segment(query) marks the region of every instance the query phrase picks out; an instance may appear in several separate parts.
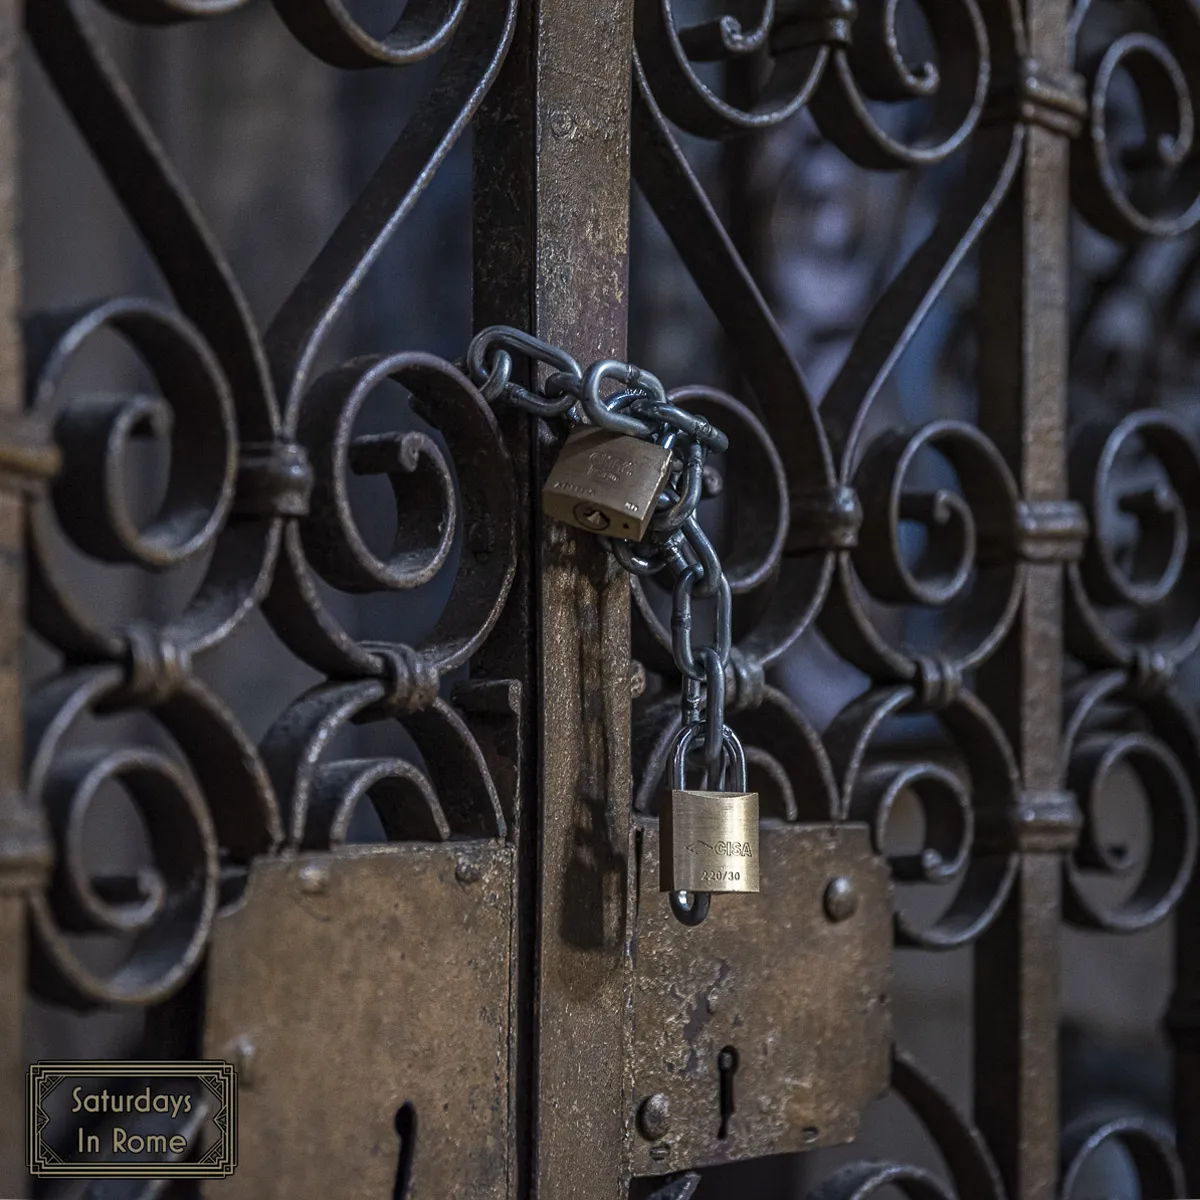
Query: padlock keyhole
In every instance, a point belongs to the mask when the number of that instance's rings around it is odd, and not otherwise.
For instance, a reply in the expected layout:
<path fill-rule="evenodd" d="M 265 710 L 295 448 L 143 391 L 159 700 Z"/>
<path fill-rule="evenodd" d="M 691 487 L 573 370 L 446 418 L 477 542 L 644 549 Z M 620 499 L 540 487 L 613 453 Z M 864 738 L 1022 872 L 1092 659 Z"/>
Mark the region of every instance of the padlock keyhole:
<path fill-rule="evenodd" d="M 728 1136 L 730 1120 L 735 1111 L 734 1086 L 734 1077 L 739 1065 L 738 1051 L 733 1046 L 726 1046 L 719 1051 L 718 1057 L 720 1124 L 718 1132 L 718 1139 L 724 1139 Z"/>
<path fill-rule="evenodd" d="M 396 1111 L 394 1125 L 399 1141 L 398 1160 L 394 1186 L 391 1200 L 408 1200 L 415 1151 L 416 1129 L 416 1116 L 414 1104 L 407 1102 Z"/>

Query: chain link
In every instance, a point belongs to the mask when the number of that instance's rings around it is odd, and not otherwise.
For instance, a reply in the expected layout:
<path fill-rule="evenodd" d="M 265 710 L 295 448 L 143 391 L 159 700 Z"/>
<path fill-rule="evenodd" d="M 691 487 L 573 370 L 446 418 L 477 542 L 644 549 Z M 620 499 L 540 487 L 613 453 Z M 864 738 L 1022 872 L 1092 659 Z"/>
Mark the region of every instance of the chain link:
<path fill-rule="evenodd" d="M 586 424 L 657 444 L 671 452 L 672 465 L 644 541 L 602 538 L 620 565 L 633 575 L 648 576 L 665 571 L 673 578 L 672 652 L 681 676 L 681 729 L 674 748 L 674 777 L 683 779 L 692 747 L 703 751 L 703 787 L 723 791 L 730 764 L 744 776 L 744 753 L 736 735 L 725 723 L 726 672 L 732 648 L 732 604 L 730 587 L 713 544 L 700 527 L 696 512 L 705 490 L 705 466 L 708 453 L 728 450 L 728 438 L 703 417 L 674 406 L 657 376 L 632 364 L 610 359 L 597 361 L 584 371 L 574 358 L 561 349 L 510 326 L 485 328 L 470 342 L 465 368 L 489 404 L 503 402 L 543 418 L 566 417 L 574 424 Z M 713 641 L 697 645 L 693 620 L 693 599 L 714 600 Z M 694 924 L 707 910 L 707 896 L 675 893 L 671 904 L 680 918 Z M 552 368 L 534 391 L 513 382 L 514 354 L 526 358 L 536 374 L 539 366 Z M 619 390 L 603 395 L 605 383 L 619 384 Z"/>

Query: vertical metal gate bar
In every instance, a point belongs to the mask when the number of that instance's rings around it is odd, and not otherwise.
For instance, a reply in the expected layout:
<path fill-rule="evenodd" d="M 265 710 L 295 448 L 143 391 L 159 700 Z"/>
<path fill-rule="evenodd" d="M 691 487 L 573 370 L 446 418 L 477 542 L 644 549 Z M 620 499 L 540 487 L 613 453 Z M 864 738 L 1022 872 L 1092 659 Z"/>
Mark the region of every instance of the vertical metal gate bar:
<path fill-rule="evenodd" d="M 19 255 L 16 239 L 18 137 L 17 120 L 17 50 L 20 44 L 21 8 L 17 0 L 0 2 L 0 1115 L 0 1194 L 10 1197 L 26 1196 L 23 1081 L 25 1064 L 22 1010 L 25 969 L 25 923 L 23 893 L 40 883 L 50 853 L 39 816 L 22 802 L 20 770 L 21 752 L 20 635 L 23 598 L 21 483 L 39 473 L 39 456 L 46 456 L 22 421 L 23 402 L 22 357 L 16 315 L 19 302 Z"/>
<path fill-rule="evenodd" d="M 531 1145 L 518 1153 L 534 1196 L 617 1197 L 625 1192 L 624 1049 L 628 987 L 625 916 L 630 800 L 629 588 L 627 578 L 595 539 L 544 520 L 532 532 L 537 567 L 540 670 L 540 811 L 520 823 L 526 869 L 524 907 L 537 928 L 529 970 L 536 1026 L 528 1074 L 518 1068 L 515 1090 L 531 1086 L 529 1122 L 517 1121 Z M 627 0 L 539 0 L 525 5 L 506 70 L 483 112 L 476 139 L 476 321 L 508 321 L 564 347 L 583 362 L 625 353 L 627 304 L 630 68 L 632 49 L 632 4 Z M 534 447 L 534 483 L 547 472 L 554 447 Z"/>
<path fill-rule="evenodd" d="M 534 1176 L 533 1196 L 617 1198 L 624 1191 L 623 1044 L 627 990 L 625 908 L 630 809 L 629 583 L 623 571 L 595 540 L 543 519 L 541 538 L 541 803 Z M 625 352 L 627 310 L 630 68 L 632 49 L 632 4 L 625 0 L 540 0 L 535 74 L 537 163 L 534 328 L 537 335 L 567 347 L 581 361 Z"/>
<path fill-rule="evenodd" d="M 1018 881 L 1002 915 L 975 947 L 974 1047 L 976 1120 L 993 1149 L 1011 1200 L 1051 1200 L 1057 1191 L 1059 1139 L 1058 1033 L 1060 1000 L 1060 853 L 1074 838 L 1078 810 L 1061 791 L 1062 566 L 1055 554 L 1030 551 L 1019 533 L 1017 551 L 1027 560 L 1022 608 L 1007 642 L 981 673 L 980 690 L 1000 717 L 1017 755 L 1023 788 L 1017 811 L 1003 819 L 1005 848 L 1019 852 Z M 980 276 L 980 425 L 996 442 L 1015 472 L 1023 499 L 1022 528 L 1035 548 L 1044 530 L 1050 544 L 1066 492 L 1065 449 L 1066 418 L 1068 233 L 1068 141 L 1061 129 L 1044 128 L 1026 106 L 1025 153 L 1021 175 L 983 241 Z M 1019 64 L 1018 92 L 1031 79 L 1061 78 L 1068 68 L 1067 5 L 1063 0 L 1030 0 L 1025 7 L 1028 57 Z"/>

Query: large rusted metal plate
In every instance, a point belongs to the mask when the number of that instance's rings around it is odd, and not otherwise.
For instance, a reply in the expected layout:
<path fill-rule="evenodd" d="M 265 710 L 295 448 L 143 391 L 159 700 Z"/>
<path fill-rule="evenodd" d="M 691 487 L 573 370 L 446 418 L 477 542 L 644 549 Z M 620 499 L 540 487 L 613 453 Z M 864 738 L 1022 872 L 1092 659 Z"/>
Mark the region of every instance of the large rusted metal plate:
<path fill-rule="evenodd" d="M 695 928 L 678 924 L 658 890 L 659 829 L 650 821 L 638 833 L 640 891 L 634 945 L 633 1099 L 629 1115 L 634 1174 L 648 1175 L 849 1141 L 855 1137 L 862 1112 L 888 1085 L 891 1038 L 890 1000 L 892 925 L 889 875 L 885 863 L 874 855 L 865 825 L 762 825 L 760 895 L 714 896 L 709 920 Z M 732 1111 L 723 1122 L 721 1056 L 732 1049 Z"/>
<path fill-rule="evenodd" d="M 495 1200 L 505 1194 L 508 1159 L 508 1031 L 513 854 L 507 845 L 481 843 L 401 844 L 256 862 L 244 905 L 218 923 L 209 968 L 207 1052 L 239 1063 L 239 1167 L 230 1179 L 207 1185 L 206 1194 L 231 1198 L 363 1196 Z M 395 1190 L 402 1149 L 396 1116 L 406 1104 L 415 1118 L 408 1192 Z"/>

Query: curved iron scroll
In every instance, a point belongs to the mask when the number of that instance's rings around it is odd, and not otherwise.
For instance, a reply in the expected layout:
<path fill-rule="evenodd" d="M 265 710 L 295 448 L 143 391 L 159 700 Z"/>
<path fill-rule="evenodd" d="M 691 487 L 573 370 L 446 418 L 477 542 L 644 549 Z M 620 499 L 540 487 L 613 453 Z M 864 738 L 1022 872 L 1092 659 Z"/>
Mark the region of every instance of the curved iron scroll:
<path fill-rule="evenodd" d="M 504 800 L 467 719 L 443 694 L 443 676 L 462 667 L 489 636 L 513 584 L 518 530 L 513 468 L 488 404 L 455 366 L 425 353 L 391 352 L 317 371 L 325 335 L 465 128 L 496 78 L 513 35 L 516 2 L 412 6 L 385 38 L 369 37 L 339 2 L 278 4 L 282 15 L 308 49 L 338 66 L 408 65 L 443 52 L 438 79 L 263 336 L 259 334 L 231 269 L 93 29 L 84 0 L 40 0 L 27 6 L 27 30 L 40 61 L 169 286 L 176 307 L 134 297 L 98 301 L 74 312 L 37 314 L 27 327 L 30 407 L 62 450 L 63 472 L 29 511 L 31 619 L 38 633 L 62 655 L 62 668 L 30 698 L 28 792 L 48 815 L 57 861 L 49 890 L 33 898 L 34 988 L 52 1000 L 76 1006 L 160 1003 L 183 986 L 201 959 L 218 905 L 234 898 L 250 857 L 283 847 L 328 848 L 346 840 L 356 805 L 369 799 L 388 838 L 505 837 Z M 259 747 L 195 673 L 196 659 L 224 643 L 257 605 L 294 652 L 328 678 L 281 714 Z M 194 595 L 174 617 L 110 627 L 99 622 L 59 565 L 63 540 L 88 559 L 160 573 L 206 563 Z M 354 638 L 339 621 L 328 593 L 392 592 L 423 587 L 445 572 L 454 577 L 439 622 L 420 644 Z M 98 792 L 115 782 L 130 797 L 146 830 L 152 863 L 129 878 L 96 878 L 89 867 L 83 828 Z M 100 333 L 121 337 L 154 377 L 157 396 L 81 394 L 72 365 Z M 396 498 L 396 534 L 386 557 L 371 551 L 357 526 L 347 492 L 350 473 L 385 475 Z M 149 436 L 162 444 L 170 459 L 170 480 L 157 513 L 139 520 L 128 506 L 124 466 L 131 439 Z M 75 725 L 143 714 L 155 720 L 171 748 L 75 749 Z M 329 747 L 348 722 L 399 724 L 421 753 L 421 766 L 409 762 L 401 736 L 395 756 L 347 760 Z M 197 0 L 118 0 L 111 6 L 128 19 L 152 23 L 219 15 L 235 5 Z M 116 968 L 101 973 L 77 953 L 78 934 L 117 936 L 126 948 Z M 394 432 L 358 435 L 355 420 L 368 396 L 388 387 Z"/>
<path fill-rule="evenodd" d="M 743 572 L 735 589 L 735 646 L 727 684 L 765 811 L 787 820 L 865 820 L 899 884 L 937 884 L 950 897 L 931 921 L 895 913 L 897 944 L 932 949 L 972 946 L 976 962 L 976 1117 L 999 1166 L 967 1182 L 948 1126 L 927 1128 L 948 1166 L 949 1181 L 900 1164 L 850 1165 L 813 1190 L 813 1197 L 863 1197 L 889 1185 L 908 1197 L 1070 1194 L 1100 1144 L 1121 1146 L 1148 1195 L 1184 1195 L 1180 1163 L 1159 1125 L 1134 1117 L 1063 1134 L 1060 1164 L 1054 1056 L 1058 995 L 1019 1000 L 1017 979 L 1056 979 L 1058 921 L 1122 933 L 1195 908 L 1197 716 L 1183 676 L 1200 637 L 1192 580 L 1199 461 L 1193 410 L 1162 395 L 1193 388 L 1195 242 L 1183 242 L 1166 283 L 1149 277 L 1153 238 L 1181 238 L 1199 219 L 1193 145 L 1198 22 L 1187 6 L 1040 5 L 920 3 L 923 33 L 898 4 L 729 4 L 695 25 L 673 0 L 638 0 L 634 166 L 639 187 L 726 336 L 734 396 L 694 387 L 678 394 L 738 431 L 730 440 L 744 453 L 710 489 L 709 517 Z M 819 397 L 794 358 L 804 340 L 773 313 L 793 284 L 786 271 L 817 226 L 771 226 L 773 192 L 821 138 L 861 169 L 938 173 L 930 232 L 876 272 L 878 286 L 854 329 L 837 328 L 845 356 Z M 635 650 L 653 673 L 639 710 L 637 807 L 654 811 L 672 729 L 663 609 L 651 581 L 639 581 Z M 1067 185 L 1076 212 L 1097 231 L 1128 246 L 1080 306 L 1073 337 L 1081 387 L 1066 408 Z M 895 411 L 899 364 L 928 352 L 932 314 L 960 306 L 954 400 L 924 394 Z M 1200 967 L 1182 941 L 1171 1027 L 1176 1038 L 1180 1137 L 1197 1135 L 1196 1015 Z M 814 628 L 865 681 L 823 729 L 784 682 L 802 680 Z M 1127 770 L 1145 793 L 1149 832 L 1144 848 L 1107 845 L 1102 811 Z M 1116 375 L 1103 323 L 1112 293 L 1140 287 L 1157 308 L 1142 340 L 1123 343 Z M 672 128 L 722 143 L 722 173 L 691 167 Z M 921 845 L 890 852 L 889 825 L 903 800 L 923 815 Z M 1098 878 L 1123 888 L 1115 903 L 1095 891 Z M 980 302 L 945 299 L 950 282 Z M 721 196 L 709 199 L 699 177 L 719 180 Z M 1195 1191 L 1196 1151 L 1181 1154 Z M 819 296 L 800 311 L 820 324 Z"/>

